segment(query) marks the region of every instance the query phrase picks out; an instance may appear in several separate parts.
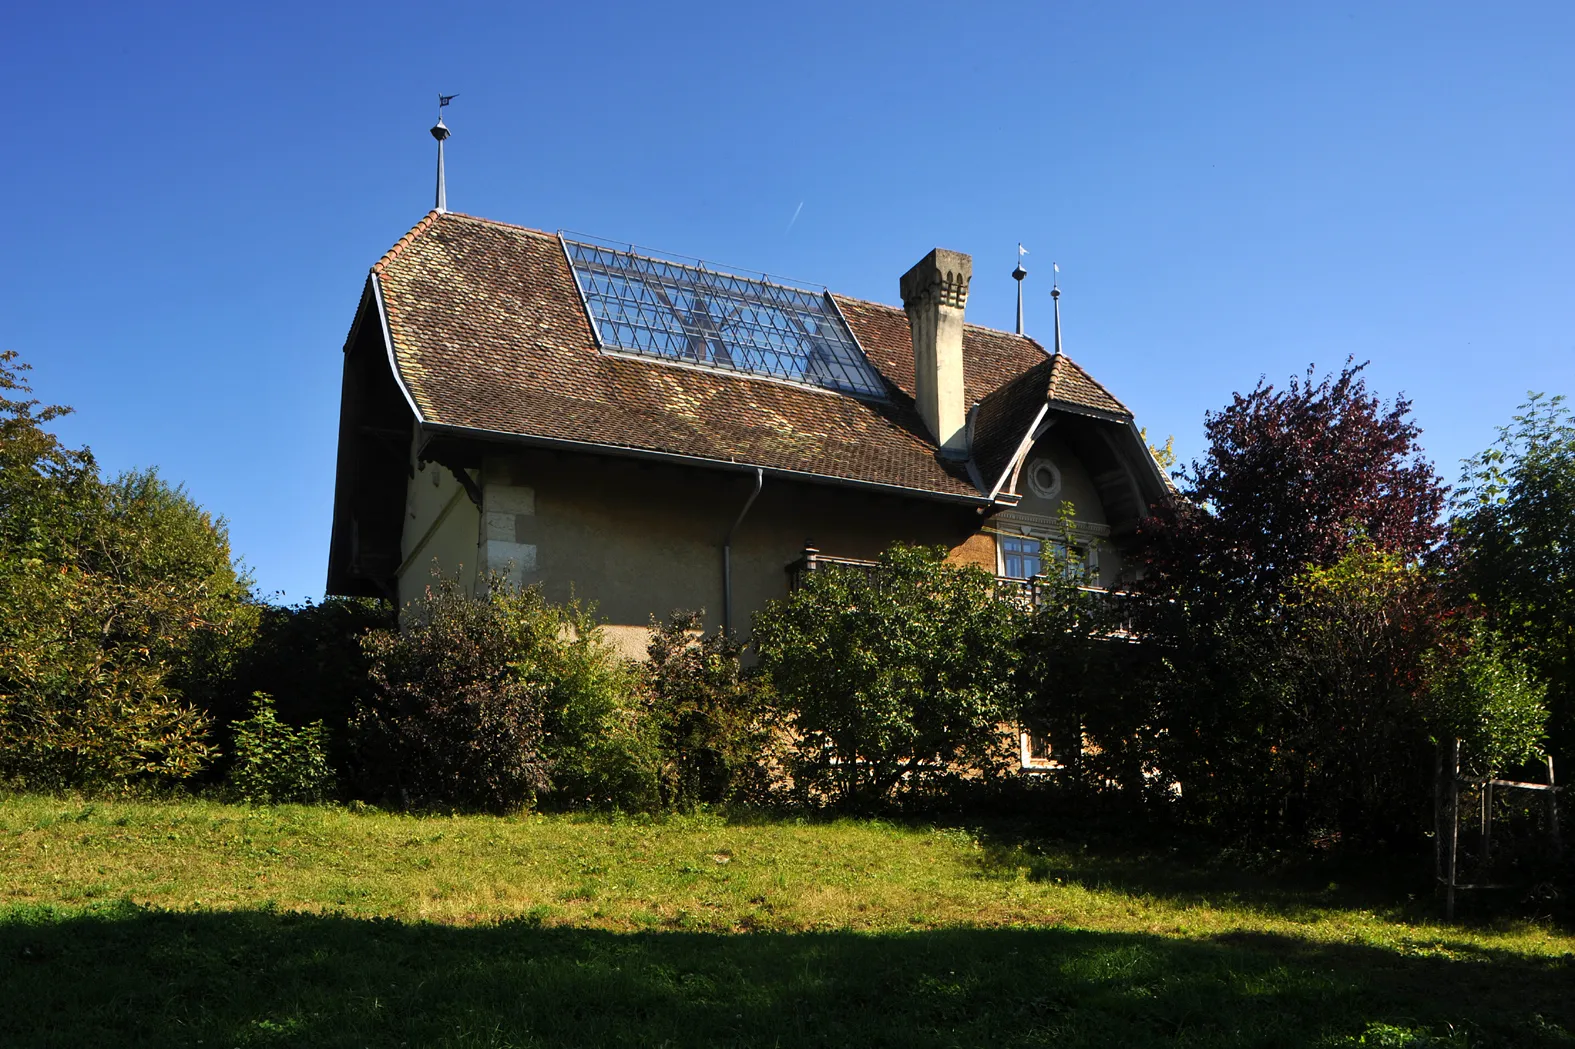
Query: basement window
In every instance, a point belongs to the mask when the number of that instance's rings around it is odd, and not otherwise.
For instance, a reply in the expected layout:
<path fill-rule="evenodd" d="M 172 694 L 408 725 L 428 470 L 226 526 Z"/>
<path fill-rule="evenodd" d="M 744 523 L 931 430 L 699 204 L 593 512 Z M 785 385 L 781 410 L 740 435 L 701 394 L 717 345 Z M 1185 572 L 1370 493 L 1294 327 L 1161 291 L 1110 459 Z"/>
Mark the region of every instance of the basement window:
<path fill-rule="evenodd" d="M 598 341 L 604 350 L 727 372 L 799 383 L 866 398 L 885 399 L 886 383 L 865 356 L 829 293 L 796 287 L 764 277 L 744 277 L 712 269 L 697 260 L 681 261 L 564 237 L 562 242 Z"/>

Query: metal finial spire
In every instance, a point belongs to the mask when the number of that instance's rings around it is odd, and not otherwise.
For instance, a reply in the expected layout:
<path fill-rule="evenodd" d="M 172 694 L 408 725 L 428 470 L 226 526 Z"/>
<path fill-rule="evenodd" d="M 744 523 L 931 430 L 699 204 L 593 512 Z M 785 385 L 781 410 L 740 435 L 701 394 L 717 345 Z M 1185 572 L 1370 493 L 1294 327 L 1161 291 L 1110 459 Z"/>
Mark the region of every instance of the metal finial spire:
<path fill-rule="evenodd" d="M 1017 283 L 1017 309 L 1016 334 L 1024 335 L 1023 288 L 1022 283 L 1027 273 L 1022 261 L 1023 256 L 1029 253 L 1020 242 L 1018 246 L 1018 262 L 1011 275 Z"/>
<path fill-rule="evenodd" d="M 1054 333 L 1053 356 L 1060 356 L 1062 349 L 1062 341 L 1059 308 L 1059 299 L 1060 295 L 1057 278 L 1053 276 L 1053 282 L 1051 293 L 1054 310 Z M 1053 275 L 1059 273 L 1059 264 L 1052 263 Z"/>
<path fill-rule="evenodd" d="M 435 202 L 435 209 L 440 213 L 447 213 L 444 159 L 444 142 L 451 134 L 442 118 L 442 111 L 457 95 L 444 95 L 440 93 L 438 97 L 439 103 L 439 116 L 437 122 L 429 131 L 438 142 L 437 176 Z"/>

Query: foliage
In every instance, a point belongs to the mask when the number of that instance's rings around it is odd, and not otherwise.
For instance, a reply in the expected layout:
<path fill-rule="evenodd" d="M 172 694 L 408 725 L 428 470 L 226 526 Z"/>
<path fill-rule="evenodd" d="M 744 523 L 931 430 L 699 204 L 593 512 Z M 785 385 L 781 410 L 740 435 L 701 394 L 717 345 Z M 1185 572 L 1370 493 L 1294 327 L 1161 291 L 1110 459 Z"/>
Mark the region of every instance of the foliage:
<path fill-rule="evenodd" d="M 331 761 L 335 768 L 348 768 L 351 762 L 350 725 L 358 699 L 366 696 L 369 680 L 369 663 L 360 640 L 368 631 L 389 626 L 392 606 L 383 601 L 360 598 L 331 598 L 319 603 L 307 602 L 297 606 L 258 605 L 255 633 L 204 692 L 205 709 L 223 726 L 248 716 L 254 692 L 263 691 L 274 697 L 280 719 L 293 725 L 322 720 L 326 728 Z"/>
<path fill-rule="evenodd" d="M 1237 831 L 1315 835 L 1330 831 L 1390 834 L 1426 801 L 1407 750 L 1426 733 L 1419 702 L 1422 654 L 1439 630 L 1444 611 L 1420 562 L 1440 544 L 1444 489 L 1417 444 L 1419 433 L 1403 397 L 1386 406 L 1365 386 L 1360 365 L 1348 364 L 1338 375 L 1292 380 L 1285 391 L 1264 383 L 1206 418 L 1207 454 L 1179 474 L 1182 495 L 1143 524 L 1141 626 L 1155 653 L 1151 723 L 1160 764 L 1179 778 L 1186 807 L 1194 816 Z"/>
<path fill-rule="evenodd" d="M 261 691 L 254 694 L 251 715 L 231 725 L 236 757 L 229 773 L 229 784 L 241 800 L 257 803 L 312 803 L 324 801 L 332 793 L 334 778 L 328 759 L 328 732 L 320 720 L 298 728 L 279 720 L 272 697 Z"/>
<path fill-rule="evenodd" d="M 684 809 L 693 805 L 759 797 L 764 794 L 763 772 L 770 729 L 765 723 L 767 687 L 756 677 L 744 674 L 741 664 L 742 644 L 724 630 L 704 634 L 702 613 L 674 611 L 664 623 L 653 619 L 645 669 L 649 707 L 659 734 L 662 760 L 661 789 L 663 805 Z"/>
<path fill-rule="evenodd" d="M 872 804 L 902 785 L 911 786 L 961 760 L 986 769 L 1010 753 L 1001 728 L 1015 715 L 1010 678 L 1016 659 L 1012 605 L 996 598 L 994 577 L 976 567 L 947 565 L 944 548 L 892 547 L 873 570 L 831 565 L 809 574 L 800 589 L 756 614 L 753 630 L 762 665 L 789 715 L 798 744 L 797 782 L 846 804 Z"/>
<path fill-rule="evenodd" d="M 1336 830 L 1371 841 L 1415 836 L 1428 817 L 1431 795 L 1430 715 L 1423 686 L 1426 660 L 1438 650 L 1443 622 L 1437 608 L 1435 581 L 1429 573 L 1362 538 L 1334 565 L 1307 568 L 1294 582 L 1286 606 L 1291 629 L 1275 666 L 1283 679 L 1279 705 L 1264 715 L 1272 750 L 1262 762 L 1294 808 L 1298 821 L 1312 828 Z"/>
<path fill-rule="evenodd" d="M 634 687 L 630 672 L 603 640 L 590 614 L 576 605 L 554 606 L 535 588 L 518 589 L 497 578 L 474 600 L 453 580 L 443 579 L 407 610 L 403 629 L 370 631 L 362 638 L 370 664 L 370 690 L 359 702 L 352 728 L 365 789 L 378 797 L 418 806 L 438 805 L 489 811 L 511 811 L 531 803 L 548 789 L 560 803 L 643 807 L 655 800 L 655 752 L 629 699 Z"/>
<path fill-rule="evenodd" d="M 1072 538 L 1074 506 L 1064 501 L 1058 524 L 1064 542 L 1045 545 L 1047 571 L 1034 583 L 1034 603 L 1023 608 L 1016 644 L 1021 657 L 1015 669 L 1014 688 L 1019 704 L 1018 720 L 1026 730 L 1051 741 L 1052 753 L 1070 777 L 1094 785 L 1117 783 L 1135 797 L 1151 786 L 1151 741 L 1147 740 L 1146 708 L 1135 672 L 1143 653 L 1129 642 L 1125 597 L 1086 589 Z"/>
<path fill-rule="evenodd" d="M 1428 660 L 1430 715 L 1435 741 L 1441 744 L 1453 739 L 1462 740 L 1462 760 L 1479 775 L 1488 775 L 1512 769 L 1539 755 L 1547 736 L 1546 687 L 1532 677 L 1531 673 L 1509 644 L 1482 621 L 1473 622 L 1465 652 L 1450 658 L 1441 649 Z"/>
<path fill-rule="evenodd" d="M 1168 472 L 1176 465 L 1177 457 L 1174 447 L 1174 435 L 1168 435 L 1163 446 L 1157 446 L 1149 442 L 1146 428 L 1142 428 L 1139 433 L 1140 437 L 1161 470 Z"/>
<path fill-rule="evenodd" d="M 206 741 L 208 721 L 188 702 L 244 643 L 256 619 L 246 579 L 233 564 L 224 523 L 203 512 L 182 489 L 168 485 L 152 471 L 132 472 L 106 484 L 88 451 L 67 450 L 43 427 L 68 410 L 0 395 L 0 727 L 0 780 L 51 789 L 107 787 L 140 778 L 180 779 L 194 775 L 213 754 Z M 0 394 L 29 393 L 13 353 L 0 354 Z"/>
<path fill-rule="evenodd" d="M 1445 534 L 1438 520 L 1444 504 L 1444 490 L 1417 442 L 1421 431 L 1409 417 L 1411 406 L 1402 396 L 1387 406 L 1367 390 L 1361 365 L 1348 364 L 1339 374 L 1316 380 L 1312 370 L 1282 391 L 1264 382 L 1205 419 L 1208 453 L 1179 474 L 1183 498 L 1163 506 L 1144 526 L 1148 575 L 1163 591 L 1241 603 L 1270 618 L 1292 580 L 1309 565 L 1326 566 L 1338 561 L 1359 535 L 1383 551 L 1411 561 L 1436 546 Z"/>
<path fill-rule="evenodd" d="M 1463 590 L 1479 600 L 1494 630 L 1548 686 L 1551 746 L 1561 755 L 1575 754 L 1575 421 L 1564 399 L 1533 394 L 1509 426 L 1501 428 L 1495 445 L 1467 462 L 1454 503 L 1453 537 L 1459 551 Z"/>

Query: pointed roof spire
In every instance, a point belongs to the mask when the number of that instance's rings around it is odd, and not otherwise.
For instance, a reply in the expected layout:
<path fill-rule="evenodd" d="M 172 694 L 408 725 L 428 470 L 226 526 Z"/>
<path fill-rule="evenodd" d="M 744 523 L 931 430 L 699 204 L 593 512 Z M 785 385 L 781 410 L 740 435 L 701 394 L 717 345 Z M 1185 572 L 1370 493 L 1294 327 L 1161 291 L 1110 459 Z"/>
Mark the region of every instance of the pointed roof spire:
<path fill-rule="evenodd" d="M 1023 290 L 1022 282 L 1028 273 L 1021 260 L 1028 252 L 1019 241 L 1017 264 L 1011 274 L 1017 284 L 1017 305 L 1016 334 L 1024 335 Z"/>
<path fill-rule="evenodd" d="M 444 95 L 440 93 L 438 97 L 439 101 L 439 115 L 436 125 L 429 130 L 431 134 L 438 142 L 437 174 L 434 210 L 440 213 L 447 213 L 444 159 L 444 143 L 451 133 L 443 121 L 443 110 L 458 94 Z"/>
<path fill-rule="evenodd" d="M 1054 339 L 1052 356 L 1060 356 L 1062 349 L 1062 342 L 1059 307 L 1059 300 L 1060 294 L 1058 286 L 1058 280 L 1054 275 L 1059 273 L 1058 264 L 1052 263 L 1053 283 L 1051 293 L 1054 310 Z"/>

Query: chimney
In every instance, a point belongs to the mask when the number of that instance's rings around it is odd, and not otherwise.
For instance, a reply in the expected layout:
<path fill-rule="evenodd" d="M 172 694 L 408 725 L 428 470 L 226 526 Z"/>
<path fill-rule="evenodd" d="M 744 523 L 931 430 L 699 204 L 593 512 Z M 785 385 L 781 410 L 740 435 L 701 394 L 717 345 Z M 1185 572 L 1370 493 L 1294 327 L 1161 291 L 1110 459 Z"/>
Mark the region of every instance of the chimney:
<path fill-rule="evenodd" d="M 971 256 L 937 247 L 900 278 L 900 291 L 910 326 L 915 365 L 915 387 L 917 408 L 946 458 L 961 459 L 967 457 L 966 422 L 962 348 L 965 305 L 971 276 Z"/>

